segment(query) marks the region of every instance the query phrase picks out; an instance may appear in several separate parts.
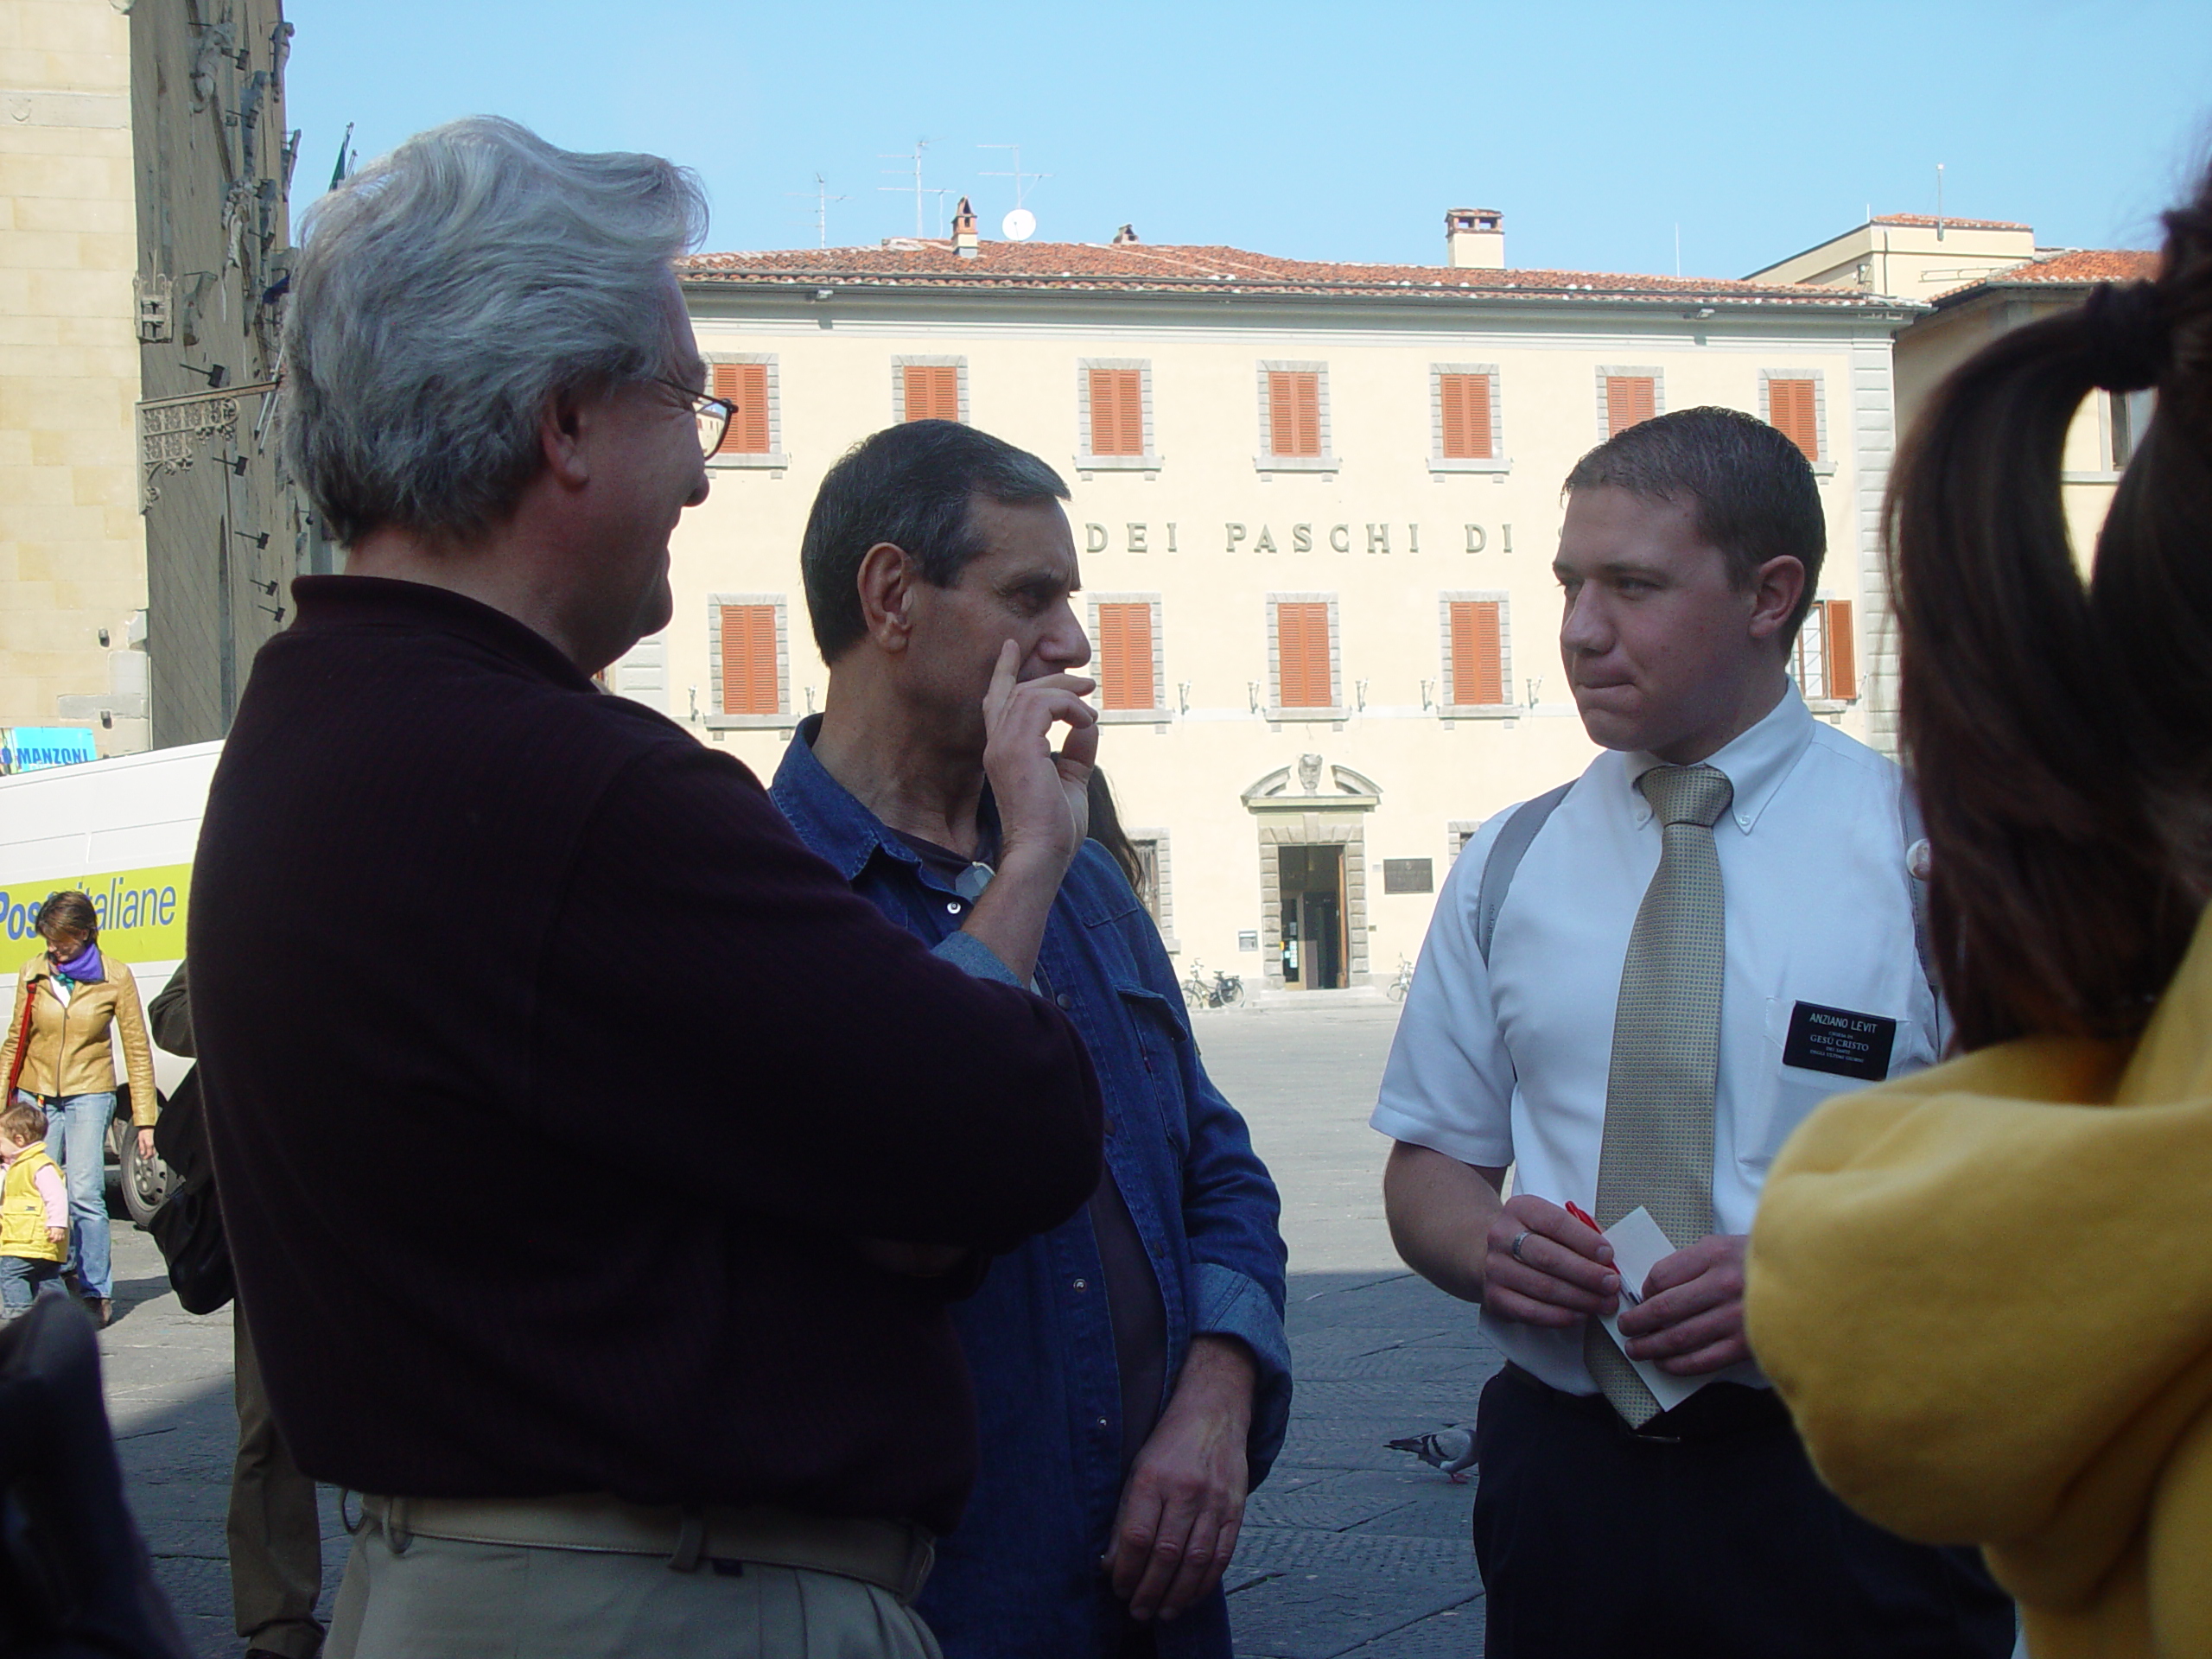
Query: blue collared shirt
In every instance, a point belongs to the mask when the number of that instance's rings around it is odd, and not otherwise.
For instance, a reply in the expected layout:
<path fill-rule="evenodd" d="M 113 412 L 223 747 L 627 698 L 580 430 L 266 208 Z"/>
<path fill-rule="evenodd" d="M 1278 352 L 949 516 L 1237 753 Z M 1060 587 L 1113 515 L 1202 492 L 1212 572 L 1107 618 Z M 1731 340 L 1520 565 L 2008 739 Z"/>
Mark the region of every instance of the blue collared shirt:
<path fill-rule="evenodd" d="M 1282 1320 L 1285 1261 L 1276 1192 L 1241 1118 L 1209 1082 L 1192 1041 L 1178 982 L 1155 928 L 1110 856 L 1094 842 L 1076 858 L 1057 898 L 1039 953 L 1040 978 L 1086 1041 L 1107 1107 L 1106 1162 L 1135 1221 L 1165 1302 L 1169 1391 L 1194 1334 L 1234 1336 L 1251 1350 L 1258 1372 L 1248 1452 L 1253 1484 L 1264 1478 L 1282 1443 L 1292 1388 Z M 1069 1659 L 1104 1650 L 1119 1607 L 1099 1569 L 1122 1495 L 1120 1397 L 1113 1333 L 1092 1224 L 1086 1211 L 994 1262 L 976 1294 L 952 1310 L 976 1386 L 982 1458 L 977 1482 L 961 1525 L 939 1544 L 937 1567 L 918 1605 L 950 1659 Z M 804 842 L 888 916 L 935 945 L 963 928 L 969 904 L 829 773 L 810 752 L 818 716 L 801 725 L 779 769 L 770 794 Z M 1158 1630 L 1162 1659 L 1229 1654 L 1226 1608 L 1219 1594 Z"/>

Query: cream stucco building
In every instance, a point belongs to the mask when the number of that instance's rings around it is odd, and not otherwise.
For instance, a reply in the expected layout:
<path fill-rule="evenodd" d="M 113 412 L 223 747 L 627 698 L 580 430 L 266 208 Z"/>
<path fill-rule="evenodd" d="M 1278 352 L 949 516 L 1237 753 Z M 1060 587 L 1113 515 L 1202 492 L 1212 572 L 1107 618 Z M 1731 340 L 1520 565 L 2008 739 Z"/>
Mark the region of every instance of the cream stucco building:
<path fill-rule="evenodd" d="M 2012 222 L 1886 214 L 1751 275 L 1746 281 L 1797 283 L 1923 300 L 1929 308 L 1898 334 L 1894 349 L 1897 431 L 1905 435 L 1943 378 L 1974 353 L 2003 333 L 2082 304 L 2095 284 L 2143 280 L 2154 274 L 2158 255 L 2144 251 L 2037 248 L 2031 226 Z M 2072 540 L 2085 567 L 2116 483 L 2155 406 L 2152 393 L 2098 393 L 2086 399 L 2069 431 L 2063 457 L 2063 497 Z"/>
<path fill-rule="evenodd" d="M 1263 986 L 1343 987 L 1382 979 L 1418 949 L 1439 883 L 1465 835 L 1488 815 L 1576 772 L 1591 757 L 1556 656 L 1557 590 L 1549 572 L 1567 471 L 1611 429 L 1661 410 L 1717 403 L 1774 419 L 1812 454 L 1829 522 L 1830 553 L 1798 669 L 1820 715 L 1878 745 L 1891 735 L 1874 537 L 1895 435 L 1891 338 L 1923 305 L 1824 287 L 1510 270 L 1496 213 L 1458 209 L 1447 219 L 1446 262 L 1433 268 L 1306 264 L 1219 247 L 977 243 L 964 216 L 950 241 L 893 241 L 880 248 L 700 256 L 683 273 L 697 341 L 741 412 L 704 505 L 687 517 L 675 543 L 676 622 L 613 671 L 616 688 L 653 702 L 769 775 L 796 721 L 821 704 L 825 676 L 808 632 L 796 551 L 817 481 L 848 445 L 892 421 L 938 413 L 971 422 L 1045 457 L 1065 475 L 1109 728 L 1101 754 L 1133 835 L 1157 857 L 1156 912 L 1173 948 Z"/>
<path fill-rule="evenodd" d="M 1996 337 L 2082 304 L 2095 284 L 2142 280 L 2154 275 L 2158 255 L 2141 251 L 2072 250 L 2044 254 L 1935 296 L 1930 309 L 1898 334 L 1896 345 L 1896 375 L 1899 429 L 1907 434 L 1934 391 L 1951 370 Z M 2069 432 L 2063 460 L 2063 499 L 2077 560 L 2086 569 L 2115 486 L 2155 408 L 2155 394 L 2148 390 L 2125 393 L 2096 391 L 2085 400 Z"/>

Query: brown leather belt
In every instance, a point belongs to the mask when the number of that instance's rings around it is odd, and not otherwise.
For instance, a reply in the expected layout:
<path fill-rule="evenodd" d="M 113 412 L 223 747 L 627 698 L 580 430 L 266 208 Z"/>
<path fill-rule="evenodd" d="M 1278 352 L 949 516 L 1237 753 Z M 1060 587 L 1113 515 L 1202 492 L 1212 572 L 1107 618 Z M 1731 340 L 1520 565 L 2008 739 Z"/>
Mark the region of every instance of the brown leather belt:
<path fill-rule="evenodd" d="M 769 1506 L 682 1509 L 639 1506 L 601 1493 L 522 1499 L 456 1499 L 363 1495 L 362 1511 L 384 1527 L 397 1553 L 416 1536 L 462 1542 L 664 1557 L 673 1570 L 690 1572 L 706 1560 L 753 1563 L 831 1573 L 874 1584 L 909 1604 L 918 1594 L 933 1566 L 933 1537 L 925 1528 L 902 1522 L 809 1515 Z"/>

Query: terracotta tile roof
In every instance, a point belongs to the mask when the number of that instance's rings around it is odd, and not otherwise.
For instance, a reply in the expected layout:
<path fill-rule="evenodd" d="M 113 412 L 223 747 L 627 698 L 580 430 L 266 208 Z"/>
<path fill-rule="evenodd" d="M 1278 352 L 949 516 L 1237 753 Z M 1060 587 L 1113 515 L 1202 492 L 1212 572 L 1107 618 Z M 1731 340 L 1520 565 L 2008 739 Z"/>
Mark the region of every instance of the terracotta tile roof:
<path fill-rule="evenodd" d="M 1872 224 L 1933 228 L 1939 227 L 1968 230 L 2012 231 L 2030 232 L 2033 226 L 2023 223 L 1917 214 L 1885 214 L 1874 216 L 1869 222 Z"/>
<path fill-rule="evenodd" d="M 2012 269 L 1986 280 L 2005 283 L 2094 283 L 2105 282 L 2126 282 L 2150 278 L 2157 274 L 2160 256 L 2155 250 L 2070 250 Z"/>
<path fill-rule="evenodd" d="M 1462 298 L 1542 299 L 1618 304 L 1704 302 L 1843 309 L 1911 308 L 1909 303 L 1833 288 L 1580 271 L 1471 269 L 1290 260 L 1224 246 L 982 242 L 974 258 L 960 258 L 949 239 L 894 238 L 881 247 L 704 253 L 677 261 L 683 280 L 697 286 L 889 288 L 946 290 L 1103 292 L 1288 296 L 1320 295 L 1447 300 Z"/>
<path fill-rule="evenodd" d="M 2161 257 L 2157 251 L 2143 250 L 2069 250 L 1993 272 L 1937 296 L 1938 306 L 1948 306 L 1981 291 L 2021 286 L 2087 287 L 2106 282 L 2129 282 L 2154 276 Z"/>

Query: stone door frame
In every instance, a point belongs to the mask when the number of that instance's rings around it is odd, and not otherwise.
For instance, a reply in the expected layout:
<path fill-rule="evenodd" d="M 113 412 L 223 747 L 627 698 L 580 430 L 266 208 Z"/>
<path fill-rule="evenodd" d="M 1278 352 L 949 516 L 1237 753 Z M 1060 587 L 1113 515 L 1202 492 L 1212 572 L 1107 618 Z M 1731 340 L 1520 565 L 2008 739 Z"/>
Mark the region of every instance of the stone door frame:
<path fill-rule="evenodd" d="M 1286 766 L 1264 777 L 1243 793 L 1243 803 L 1258 822 L 1262 964 L 1268 989 L 1285 989 L 1281 967 L 1282 925 L 1279 849 L 1285 845 L 1337 845 L 1342 849 L 1347 988 L 1370 982 L 1365 820 L 1379 802 L 1380 788 L 1364 776 L 1342 766 L 1328 767 L 1330 787 L 1322 787 L 1317 757 L 1309 757 L 1304 767 Z"/>

